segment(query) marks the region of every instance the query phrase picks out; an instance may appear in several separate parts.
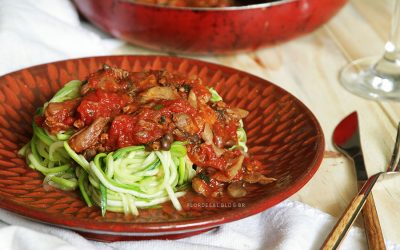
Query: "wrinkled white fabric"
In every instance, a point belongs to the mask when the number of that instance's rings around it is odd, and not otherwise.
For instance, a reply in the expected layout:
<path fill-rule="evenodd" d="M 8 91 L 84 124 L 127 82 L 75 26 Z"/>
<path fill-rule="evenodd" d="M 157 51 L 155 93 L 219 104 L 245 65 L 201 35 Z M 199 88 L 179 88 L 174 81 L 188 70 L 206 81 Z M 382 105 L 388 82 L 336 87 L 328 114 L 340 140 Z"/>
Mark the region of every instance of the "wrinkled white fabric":
<path fill-rule="evenodd" d="M 0 209 L 0 250 L 62 250 L 83 249 L 87 250 L 138 249 L 275 249 L 318 249 L 334 223 L 335 219 L 329 215 L 299 202 L 286 201 L 260 214 L 238 221 L 226 224 L 212 231 L 196 236 L 179 240 L 169 241 L 154 240 L 150 241 L 102 243 L 87 240 L 73 231 L 34 222 L 4 210 Z M 78 15 L 71 2 L 67 0 L 0 0 L 0 75 L 29 66 L 69 58 L 110 54 L 124 43 L 95 31 L 93 27 L 89 28 L 79 21 Z M 365 238 L 361 229 L 353 228 L 347 237 L 342 249 L 365 249 Z M 392 244 L 389 249 L 397 249 Z"/>
<path fill-rule="evenodd" d="M 12 225 L 0 228 L 0 249 L 20 250 L 19 249 L 49 250 L 80 249 L 91 250 L 97 249 L 104 250 L 119 249 L 123 250 L 136 249 L 239 249 L 316 249 L 320 247 L 336 220 L 329 215 L 302 203 L 294 201 L 285 201 L 262 213 L 235 222 L 231 222 L 209 232 L 184 239 L 163 241 L 164 240 L 134 241 L 107 243 L 96 242 L 87 240 L 72 231 L 33 222 L 4 210 L 0 210 L 0 221 Z M 366 242 L 363 230 L 354 227 L 345 240 L 341 249 L 365 249 Z"/>
<path fill-rule="evenodd" d="M 0 75 L 26 67 L 38 64 L 70 58 L 110 54 L 111 51 L 123 43 L 115 39 L 103 38 L 97 34 L 86 29 L 80 23 L 77 12 L 71 2 L 66 0 L 0 0 Z"/>

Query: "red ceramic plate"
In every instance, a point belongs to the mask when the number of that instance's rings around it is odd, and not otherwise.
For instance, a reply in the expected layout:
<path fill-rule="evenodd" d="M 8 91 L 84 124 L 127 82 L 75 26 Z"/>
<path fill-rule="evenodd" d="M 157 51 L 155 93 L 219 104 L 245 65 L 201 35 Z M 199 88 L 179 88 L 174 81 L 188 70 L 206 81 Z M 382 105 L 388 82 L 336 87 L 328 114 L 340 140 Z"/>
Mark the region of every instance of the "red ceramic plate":
<path fill-rule="evenodd" d="M 171 57 L 137 56 L 107 56 L 63 61 L 36 66 L 11 73 L 0 78 L 0 207 L 33 220 L 74 230 L 90 238 L 109 241 L 118 240 L 158 238 L 178 238 L 206 231 L 224 223 L 244 218 L 262 211 L 284 200 L 297 191 L 308 182 L 318 168 L 323 157 L 324 145 L 323 133 L 315 117 L 298 99 L 279 87 L 265 80 L 238 70 L 200 61 Z M 209 80 L 207 85 L 215 87 L 227 103 L 249 110 L 250 114 L 244 122 L 248 135 L 248 144 L 251 154 L 269 169 L 268 176 L 278 178 L 275 183 L 263 186 L 253 186 L 246 197 L 233 200 L 226 198 L 216 199 L 206 198 L 189 191 L 180 201 L 184 209 L 178 213 L 168 201 L 160 208 L 141 210 L 138 217 L 109 212 L 103 218 L 98 207 L 88 208 L 80 197 L 79 192 L 66 192 L 57 190 L 45 191 L 42 186 L 43 176 L 27 167 L 25 160 L 18 157 L 17 150 L 31 139 L 31 124 L 34 111 L 53 95 L 64 84 L 73 79 L 83 79 L 90 73 L 100 68 L 104 63 L 133 71 L 139 71 L 149 69 L 165 69 L 199 75 Z"/>

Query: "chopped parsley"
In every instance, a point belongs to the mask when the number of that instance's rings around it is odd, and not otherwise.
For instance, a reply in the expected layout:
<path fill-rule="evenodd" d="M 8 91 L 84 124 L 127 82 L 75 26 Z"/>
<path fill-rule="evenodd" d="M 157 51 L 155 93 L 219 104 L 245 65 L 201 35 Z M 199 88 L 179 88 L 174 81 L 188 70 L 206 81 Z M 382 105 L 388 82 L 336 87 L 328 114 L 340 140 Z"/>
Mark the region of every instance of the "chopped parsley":
<path fill-rule="evenodd" d="M 159 110 L 163 108 L 165 106 L 161 104 L 158 104 L 154 106 L 154 110 Z"/>

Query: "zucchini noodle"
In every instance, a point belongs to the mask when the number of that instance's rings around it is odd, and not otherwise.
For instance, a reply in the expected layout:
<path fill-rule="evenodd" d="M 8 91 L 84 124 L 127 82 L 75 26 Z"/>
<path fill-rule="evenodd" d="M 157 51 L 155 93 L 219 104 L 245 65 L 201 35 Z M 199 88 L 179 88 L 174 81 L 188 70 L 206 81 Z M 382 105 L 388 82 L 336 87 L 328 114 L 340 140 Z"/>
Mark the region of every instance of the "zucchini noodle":
<path fill-rule="evenodd" d="M 31 140 L 26 146 L 21 149 L 19 153 L 26 156 L 27 162 L 29 167 L 38 171 L 47 177 L 43 181 L 44 184 L 53 186 L 63 190 L 74 190 L 78 185 L 78 181 L 74 174 L 74 167 L 67 152 L 65 151 L 63 141 L 53 141 L 42 128 L 38 127 L 34 123 L 34 134 Z"/>
<path fill-rule="evenodd" d="M 230 148 L 231 150 L 234 149 L 238 148 L 242 148 L 243 152 L 247 152 L 248 150 L 248 148 L 246 144 L 247 142 L 247 136 L 243 126 L 243 122 L 244 121 L 240 120 L 240 125 L 237 130 L 237 132 L 238 144 Z"/>
<path fill-rule="evenodd" d="M 78 177 L 74 174 L 75 170 L 75 167 L 69 155 L 64 147 L 64 141 L 68 140 L 72 133 L 72 131 L 57 134 L 56 136 L 49 135 L 47 131 L 37 125 L 35 121 L 32 124 L 33 132 L 33 136 L 30 142 L 22 148 L 18 153 L 26 157 L 27 161 L 29 167 L 42 173 L 45 177 L 43 183 L 45 187 L 49 185 L 64 190 L 75 190 L 78 186 Z M 61 102 L 70 99 L 75 98 L 79 96 L 79 89 L 82 84 L 80 81 L 75 80 L 66 84 L 62 89 L 57 92 L 49 102 Z M 49 104 L 45 102 L 44 106 L 36 111 L 36 115 L 42 115 L 44 108 Z"/>
<path fill-rule="evenodd" d="M 34 121 L 32 125 L 33 129 L 33 136 L 29 143 L 19 150 L 19 154 L 25 156 L 29 167 L 40 172 L 45 176 L 43 183 L 45 187 L 52 186 L 66 191 L 78 189 L 88 206 L 95 204 L 99 206 L 104 217 L 106 211 L 121 212 L 126 214 L 139 215 L 138 209 L 155 207 L 167 201 L 171 201 L 174 207 L 178 210 L 183 209 L 178 198 L 183 196 L 196 172 L 193 168 L 193 164 L 187 155 L 185 142 L 174 141 L 171 146 L 169 151 L 155 151 L 149 152 L 145 150 L 145 146 L 131 146 L 119 149 L 113 152 L 105 153 L 98 153 L 90 162 L 81 155 L 72 150 L 68 143 L 68 139 L 73 135 L 75 131 L 64 131 L 52 136 Z M 54 96 L 49 102 L 61 102 L 79 97 L 80 93 L 81 82 L 75 80 L 68 83 L 60 90 Z M 246 135 L 242 122 L 237 131 L 239 144 L 231 148 L 242 147 L 243 151 L 247 151 L 246 142 Z M 212 103 L 223 100 L 214 89 L 210 88 Z M 45 103 L 43 107 L 37 110 L 36 115 L 41 115 L 49 103 Z"/>
<path fill-rule="evenodd" d="M 186 149 L 184 144 L 180 142 L 174 142 L 169 151 L 160 151 L 146 152 L 144 146 L 137 146 L 122 148 L 116 151 L 107 154 L 103 153 L 99 154 L 90 162 L 88 171 L 77 171 L 78 178 L 81 179 L 81 175 L 89 174 L 89 183 L 82 184 L 81 188 L 94 203 L 101 207 L 110 211 L 121 212 L 128 214 L 138 215 L 138 208 L 152 207 L 160 204 L 166 201 L 170 200 L 177 210 L 181 210 L 181 206 L 177 198 L 185 194 L 184 190 L 187 188 L 187 184 L 195 174 L 190 161 L 186 154 Z M 77 158 L 74 154 L 71 158 Z M 67 142 L 63 145 L 68 147 Z M 72 152 L 68 148 L 67 152 Z"/>

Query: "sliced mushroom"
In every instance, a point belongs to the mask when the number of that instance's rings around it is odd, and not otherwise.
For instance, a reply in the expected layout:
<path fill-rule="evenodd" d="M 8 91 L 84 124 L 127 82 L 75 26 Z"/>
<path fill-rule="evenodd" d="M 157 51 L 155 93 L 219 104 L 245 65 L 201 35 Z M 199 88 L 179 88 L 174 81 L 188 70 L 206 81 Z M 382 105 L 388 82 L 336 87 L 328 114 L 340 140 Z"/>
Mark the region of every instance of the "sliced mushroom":
<path fill-rule="evenodd" d="M 197 126 L 193 121 L 189 115 L 182 113 L 178 113 L 173 116 L 173 120 L 175 124 L 178 129 L 185 133 L 191 134 L 192 135 L 198 132 L 199 128 Z"/>
<path fill-rule="evenodd" d="M 61 112 L 63 112 L 72 113 L 80 103 L 80 98 L 75 98 L 77 99 L 73 99 L 62 102 L 52 102 L 48 103 L 44 112 L 45 117 L 47 118 L 47 117 L 56 115 Z"/>
<path fill-rule="evenodd" d="M 66 115 L 72 118 L 73 113 L 80 102 L 79 98 L 75 99 L 69 100 L 62 102 L 53 102 L 48 104 L 44 112 L 44 116 L 45 118 L 43 126 L 52 134 L 55 134 L 59 132 L 68 130 L 71 126 L 62 122 Z"/>
<path fill-rule="evenodd" d="M 123 107 L 122 111 L 123 109 L 123 113 L 127 114 L 131 114 L 138 110 L 139 106 L 135 103 L 131 103 L 129 104 L 124 107 Z"/>
<path fill-rule="evenodd" d="M 108 91 L 115 92 L 123 90 L 127 90 L 129 84 L 126 80 L 130 73 L 122 69 L 104 66 L 103 69 L 91 74 L 87 79 L 87 83 L 81 87 L 80 92 L 82 96 L 93 90 L 99 89 Z"/>
<path fill-rule="evenodd" d="M 205 196 L 209 196 L 210 192 L 210 191 L 207 185 L 203 180 L 196 176 L 192 180 L 192 186 L 193 188 L 196 192 Z"/>
<path fill-rule="evenodd" d="M 237 119 L 242 119 L 246 117 L 249 113 L 249 111 L 239 108 L 229 108 L 231 109 L 226 109 L 226 112 L 230 115 L 236 118 Z"/>
<path fill-rule="evenodd" d="M 234 177 L 238 174 L 241 168 L 243 163 L 244 157 L 242 154 L 241 156 L 239 156 L 235 163 L 224 172 L 220 171 L 217 172 L 211 177 L 221 182 L 231 182 Z"/>
<path fill-rule="evenodd" d="M 70 146 L 75 152 L 80 153 L 89 148 L 90 148 L 95 145 L 104 128 L 110 120 L 110 118 L 98 117 L 92 124 L 75 134 L 70 138 L 68 142 Z"/>
<path fill-rule="evenodd" d="M 151 100 L 174 100 L 179 98 L 180 97 L 176 90 L 170 87 L 164 87 L 156 86 L 158 87 L 153 87 L 141 93 L 140 94 L 140 102 L 142 103 L 146 103 Z"/>
<path fill-rule="evenodd" d="M 249 183 L 259 183 L 264 185 L 273 182 L 277 180 L 275 178 L 267 177 L 257 172 L 253 172 L 251 173 L 246 174 L 243 176 L 243 180 Z"/>
<path fill-rule="evenodd" d="M 215 153 L 219 158 L 225 151 L 224 149 L 220 148 L 214 144 L 213 139 L 213 133 L 211 129 L 211 126 L 207 123 L 205 123 L 204 127 L 203 132 L 201 135 L 203 140 L 204 140 L 206 144 L 211 145 Z"/>
<path fill-rule="evenodd" d="M 235 181 L 237 182 L 233 182 L 228 185 L 227 190 L 228 194 L 234 198 L 238 198 L 243 197 L 247 195 L 247 191 L 244 186 L 244 183 L 241 181 Z"/>
<path fill-rule="evenodd" d="M 234 178 L 238 173 L 242 166 L 244 160 L 244 156 L 242 155 L 240 155 L 235 163 L 227 170 L 227 174 L 230 179 Z"/>

